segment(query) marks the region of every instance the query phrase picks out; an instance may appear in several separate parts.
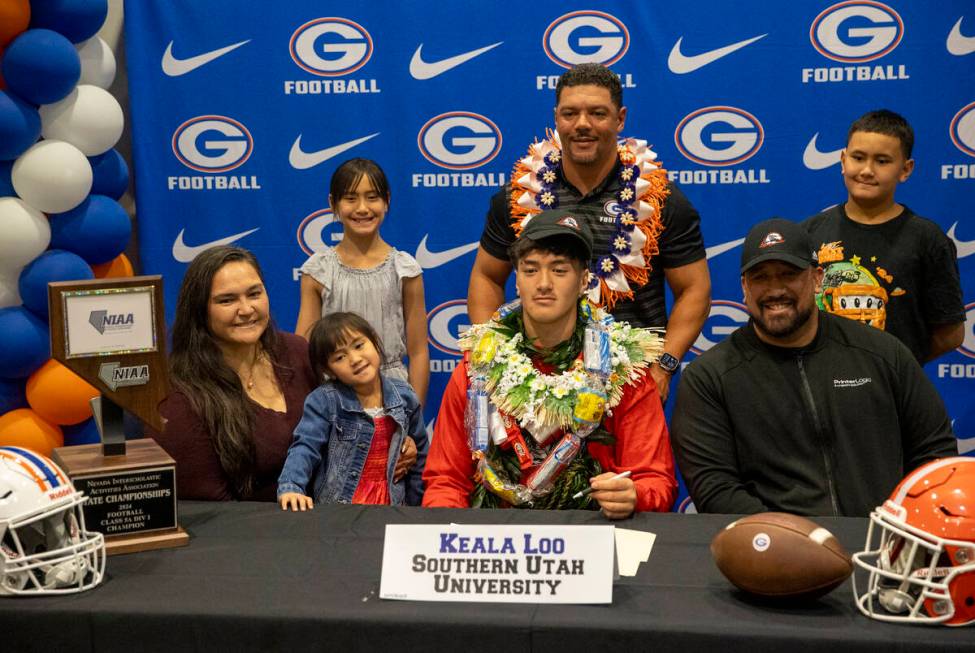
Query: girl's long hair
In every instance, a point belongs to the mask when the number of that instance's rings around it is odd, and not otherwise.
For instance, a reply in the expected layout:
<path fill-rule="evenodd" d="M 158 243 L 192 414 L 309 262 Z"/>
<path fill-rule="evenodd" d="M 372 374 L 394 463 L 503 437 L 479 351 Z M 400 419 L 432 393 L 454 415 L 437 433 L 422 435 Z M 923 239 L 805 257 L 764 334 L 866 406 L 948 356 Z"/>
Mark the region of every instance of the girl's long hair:
<path fill-rule="evenodd" d="M 237 499 L 248 498 L 253 491 L 255 483 L 256 451 L 254 433 L 254 411 L 237 373 L 227 365 L 209 327 L 209 306 L 213 278 L 222 267 L 231 262 L 243 262 L 251 265 L 263 282 L 264 278 L 257 260 L 251 252 L 238 247 L 220 246 L 205 250 L 193 260 L 186 271 L 178 297 L 172 332 L 172 350 L 170 358 L 171 381 L 175 389 L 183 393 L 201 419 L 211 439 L 224 472 L 230 480 L 231 489 Z M 281 354 L 275 327 L 269 316 L 268 325 L 260 339 L 260 344 L 276 370 L 291 371 L 280 363 Z"/>

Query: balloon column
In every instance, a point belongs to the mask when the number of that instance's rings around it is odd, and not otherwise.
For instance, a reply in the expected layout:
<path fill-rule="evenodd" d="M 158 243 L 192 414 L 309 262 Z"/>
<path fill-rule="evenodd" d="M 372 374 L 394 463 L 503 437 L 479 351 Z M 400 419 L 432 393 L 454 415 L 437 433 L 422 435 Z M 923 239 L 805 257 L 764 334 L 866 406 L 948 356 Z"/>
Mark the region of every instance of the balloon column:
<path fill-rule="evenodd" d="M 127 213 L 117 202 L 128 186 L 128 168 L 114 147 L 123 130 L 123 111 L 108 89 L 115 77 L 116 63 L 110 47 L 96 35 L 108 13 L 107 0 L 1 0 L 0 5 L 0 235 L 0 392 L 0 445 L 23 446 L 48 455 L 54 447 L 98 440 L 88 401 L 99 391 L 50 358 L 47 295 L 48 282 L 132 275 L 132 267 L 123 253 L 132 231 Z"/>

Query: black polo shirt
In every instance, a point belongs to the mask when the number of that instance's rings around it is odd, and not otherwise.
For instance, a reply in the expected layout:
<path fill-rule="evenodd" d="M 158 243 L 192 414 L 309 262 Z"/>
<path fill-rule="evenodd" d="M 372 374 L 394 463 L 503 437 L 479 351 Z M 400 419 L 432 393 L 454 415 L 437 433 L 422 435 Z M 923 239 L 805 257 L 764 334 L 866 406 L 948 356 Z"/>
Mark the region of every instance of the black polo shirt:
<path fill-rule="evenodd" d="M 641 327 L 666 327 L 667 313 L 663 269 L 680 267 L 703 259 L 706 255 L 700 228 L 700 219 L 698 213 L 677 186 L 672 181 L 669 185 L 670 193 L 662 206 L 661 217 L 664 228 L 658 239 L 659 253 L 651 258 L 651 271 L 646 285 L 634 289 L 633 301 L 619 300 L 612 312 L 616 318 Z M 594 238 L 593 260 L 610 253 L 610 241 L 616 230 L 615 219 L 616 195 L 620 188 L 618 176 L 621 163 L 617 159 L 617 164 L 604 180 L 589 193 L 583 196 L 577 189 L 566 181 L 560 168 L 560 183 L 556 188 L 560 208 L 571 208 L 590 225 Z M 510 206 L 511 188 L 510 183 L 492 197 L 480 243 L 486 252 L 499 259 L 508 260 L 508 249 L 516 238 L 511 223 Z"/>

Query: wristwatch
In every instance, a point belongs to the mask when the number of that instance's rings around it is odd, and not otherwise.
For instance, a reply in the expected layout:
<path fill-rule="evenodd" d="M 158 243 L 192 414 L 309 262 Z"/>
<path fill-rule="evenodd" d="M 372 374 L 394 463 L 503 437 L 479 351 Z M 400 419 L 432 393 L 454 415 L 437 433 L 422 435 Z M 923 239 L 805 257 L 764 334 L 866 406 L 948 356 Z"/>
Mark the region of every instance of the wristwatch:
<path fill-rule="evenodd" d="M 671 374 L 672 374 L 676 371 L 680 364 L 679 359 L 668 353 L 664 352 L 659 358 L 658 363 L 662 369 Z"/>

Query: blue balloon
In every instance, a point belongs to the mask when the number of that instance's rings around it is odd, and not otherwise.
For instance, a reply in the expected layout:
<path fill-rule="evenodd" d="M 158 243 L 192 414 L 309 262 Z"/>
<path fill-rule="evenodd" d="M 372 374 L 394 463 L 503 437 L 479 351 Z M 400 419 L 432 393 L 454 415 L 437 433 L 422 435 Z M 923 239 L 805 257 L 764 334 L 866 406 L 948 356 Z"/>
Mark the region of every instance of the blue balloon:
<path fill-rule="evenodd" d="M 44 320 L 48 320 L 48 282 L 94 279 L 94 274 L 90 266 L 79 255 L 66 251 L 53 249 L 44 252 L 25 267 L 19 276 L 19 290 L 23 305 Z"/>
<path fill-rule="evenodd" d="M 9 379 L 19 379 L 27 377 L 43 365 L 50 357 L 49 331 L 47 324 L 35 316 L 23 306 L 0 308 L 0 378 Z"/>
<path fill-rule="evenodd" d="M 131 223 L 128 215 L 118 202 L 106 196 L 92 194 L 77 207 L 67 212 L 50 215 L 51 233 L 50 247 L 74 252 L 91 265 L 102 263 L 112 260 L 124 251 L 131 234 Z"/>
<path fill-rule="evenodd" d="M 116 149 L 110 149 L 105 153 L 89 158 L 93 174 L 93 184 L 90 193 L 104 195 L 117 200 L 124 194 L 127 189 L 129 180 L 129 169 L 122 155 Z"/>
<path fill-rule="evenodd" d="M 61 426 L 64 437 L 64 445 L 69 446 L 101 443 L 101 438 L 95 420 L 91 417 L 78 424 Z"/>
<path fill-rule="evenodd" d="M 101 27 L 106 19 L 108 8 L 107 0 L 31 0 L 30 28 L 44 28 L 56 31 L 75 43 L 79 43 L 95 35 Z"/>
<path fill-rule="evenodd" d="M 14 160 L 35 143 L 40 135 L 41 129 L 41 123 L 39 114 L 36 108 L 17 97 L 0 90 L 0 160 Z"/>
<path fill-rule="evenodd" d="M 79 55 L 73 44 L 59 33 L 45 29 L 30 29 L 18 36 L 7 48 L 0 65 L 8 89 L 21 98 L 36 105 L 53 103 L 66 97 L 76 85 L 80 77 L 81 69 Z"/>
<path fill-rule="evenodd" d="M 15 409 L 27 407 L 28 404 L 25 393 L 25 383 L 21 380 L 12 380 L 0 379 L 0 416 Z"/>
<path fill-rule="evenodd" d="M 0 160 L 0 197 L 16 197 L 16 191 L 13 189 L 11 175 L 12 173 L 13 161 L 4 161 Z"/>

